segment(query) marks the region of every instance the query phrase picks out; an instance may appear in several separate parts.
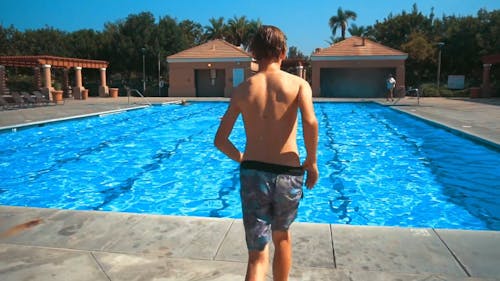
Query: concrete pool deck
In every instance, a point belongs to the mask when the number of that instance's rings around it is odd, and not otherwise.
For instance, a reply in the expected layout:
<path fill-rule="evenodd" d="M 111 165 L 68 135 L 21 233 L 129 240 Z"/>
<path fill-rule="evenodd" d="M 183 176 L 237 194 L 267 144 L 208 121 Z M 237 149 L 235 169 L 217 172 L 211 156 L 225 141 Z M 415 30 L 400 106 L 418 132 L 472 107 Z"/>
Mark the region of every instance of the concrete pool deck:
<path fill-rule="evenodd" d="M 0 206 L 0 280 L 214 280 L 221 281 L 243 280 L 246 266 L 246 251 L 241 220 L 164 216 L 106 212 L 78 211 Z M 290 280 L 395 280 L 500 280 L 500 231 L 474 231 L 421 228 L 404 228 L 295 223 L 292 227 L 294 258 Z M 496 147 L 500 144 L 500 99 L 465 100 L 437 98 L 422 98 L 417 106 L 415 98 L 406 98 L 394 103 L 385 103 L 383 99 L 374 101 L 461 131 L 465 134 L 483 138 Z M 135 98 L 130 105 L 126 98 L 91 98 L 85 101 L 68 100 L 62 105 L 0 111 L 0 128 L 15 128 L 22 124 L 34 124 L 51 120 L 123 109 L 136 106 L 143 101 Z M 148 98 L 153 104 L 173 100 L 166 98 Z M 332 101 L 353 101 L 336 99 Z M 270 272 L 267 280 L 272 280 Z"/>

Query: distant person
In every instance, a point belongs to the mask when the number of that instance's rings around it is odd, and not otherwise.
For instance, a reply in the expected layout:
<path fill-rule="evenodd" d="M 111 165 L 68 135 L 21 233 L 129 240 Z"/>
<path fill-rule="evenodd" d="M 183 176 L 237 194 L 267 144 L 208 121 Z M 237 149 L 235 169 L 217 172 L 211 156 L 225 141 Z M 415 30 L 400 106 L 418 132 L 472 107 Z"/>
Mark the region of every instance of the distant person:
<path fill-rule="evenodd" d="M 302 187 L 304 178 L 304 172 L 308 172 L 305 184 L 311 190 L 318 179 L 317 159 L 318 125 L 313 106 L 311 89 L 308 83 L 299 77 L 280 70 L 280 66 L 286 55 L 287 50 L 285 37 L 281 30 L 272 26 L 262 26 L 255 35 L 249 48 L 259 63 L 259 72 L 244 82 L 234 90 L 228 109 L 222 118 L 215 139 L 215 146 L 233 160 L 240 162 L 240 178 L 241 188 L 240 192 L 247 247 L 249 252 L 246 280 L 265 280 L 269 262 L 269 243 L 272 238 L 275 248 L 273 263 L 273 277 L 275 281 L 287 280 L 291 266 L 291 236 L 288 228 L 296 218 L 299 202 L 303 195 Z M 246 147 L 242 154 L 229 139 L 234 124 L 240 114 L 242 115 L 246 134 Z M 298 109 L 301 113 L 305 147 L 307 154 L 304 162 L 301 167 L 296 140 Z"/>
<path fill-rule="evenodd" d="M 392 74 L 389 74 L 389 76 L 387 80 L 386 81 L 387 90 L 388 90 L 387 96 L 386 100 L 389 101 L 389 99 L 392 101 L 394 101 L 393 96 L 394 89 L 396 84 L 396 80 L 394 78 Z"/>

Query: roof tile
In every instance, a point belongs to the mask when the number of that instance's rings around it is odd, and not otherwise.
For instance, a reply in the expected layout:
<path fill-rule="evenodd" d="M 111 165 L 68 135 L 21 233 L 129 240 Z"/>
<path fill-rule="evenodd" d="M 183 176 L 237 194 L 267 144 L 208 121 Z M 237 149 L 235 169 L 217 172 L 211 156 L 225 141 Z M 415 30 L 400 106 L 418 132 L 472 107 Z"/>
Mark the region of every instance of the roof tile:
<path fill-rule="evenodd" d="M 217 58 L 253 58 L 250 54 L 240 48 L 233 45 L 223 40 L 216 39 L 195 47 L 188 49 L 167 57 L 167 59 L 178 59 Z"/>
<path fill-rule="evenodd" d="M 398 50 L 394 49 L 375 42 L 369 39 L 356 36 L 352 36 L 344 40 L 330 46 L 330 47 L 319 50 L 312 55 L 314 57 L 338 57 L 361 56 L 398 56 L 407 55 L 407 54 Z"/>

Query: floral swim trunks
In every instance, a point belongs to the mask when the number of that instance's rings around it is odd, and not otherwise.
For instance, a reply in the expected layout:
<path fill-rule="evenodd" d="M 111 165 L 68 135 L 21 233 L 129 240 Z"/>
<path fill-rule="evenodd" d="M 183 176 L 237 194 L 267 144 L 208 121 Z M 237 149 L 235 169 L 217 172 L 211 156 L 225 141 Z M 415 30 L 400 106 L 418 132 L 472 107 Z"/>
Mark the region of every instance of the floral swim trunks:
<path fill-rule="evenodd" d="M 266 163 L 255 161 L 242 161 L 240 168 L 240 179 L 241 187 L 240 192 L 247 247 L 250 250 L 255 250 L 262 251 L 271 239 L 271 231 L 287 231 L 289 227 L 296 217 L 299 202 L 303 195 L 302 187 L 304 175 L 304 171 L 302 167 L 293 167 Z"/>

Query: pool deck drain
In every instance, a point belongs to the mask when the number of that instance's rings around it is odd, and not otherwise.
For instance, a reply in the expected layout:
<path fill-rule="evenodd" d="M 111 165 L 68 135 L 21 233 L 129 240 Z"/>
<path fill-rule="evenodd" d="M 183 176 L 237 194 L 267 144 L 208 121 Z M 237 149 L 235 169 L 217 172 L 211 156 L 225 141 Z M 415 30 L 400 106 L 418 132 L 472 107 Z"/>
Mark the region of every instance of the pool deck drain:
<path fill-rule="evenodd" d="M 0 206 L 0 280 L 212 280 L 223 281 L 243 280 L 246 266 L 246 251 L 241 220 L 148 215 L 124 213 L 62 210 Z M 290 280 L 381 280 L 500 280 L 500 232 L 434 229 L 335 225 L 323 224 L 295 223 L 292 227 L 294 258 Z M 500 142 L 500 99 L 462 100 L 438 98 L 424 98 L 416 106 L 416 99 L 406 98 L 395 103 L 386 104 L 382 99 L 375 101 L 460 131 L 469 136 L 476 136 L 497 147 Z M 4 127 L 68 117 L 132 108 L 138 104 L 129 104 L 126 98 L 111 99 L 91 98 L 85 101 L 69 100 L 63 105 L 0 111 L 0 127 Z M 162 98 L 148 98 L 154 103 L 162 103 L 174 99 Z"/>

